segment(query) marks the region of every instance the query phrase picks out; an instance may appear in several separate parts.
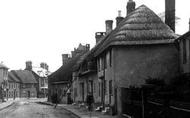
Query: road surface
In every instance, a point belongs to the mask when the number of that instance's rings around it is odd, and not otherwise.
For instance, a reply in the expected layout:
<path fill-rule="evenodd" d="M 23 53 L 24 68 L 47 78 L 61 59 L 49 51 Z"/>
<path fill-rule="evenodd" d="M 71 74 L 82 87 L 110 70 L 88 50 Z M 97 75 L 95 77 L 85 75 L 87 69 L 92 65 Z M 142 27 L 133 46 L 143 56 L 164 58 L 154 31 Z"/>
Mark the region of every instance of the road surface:
<path fill-rule="evenodd" d="M 44 105 L 36 103 L 36 101 L 26 100 L 22 101 L 18 101 L 14 103 L 14 104 L 7 108 L 0 111 L 0 118 L 75 118 L 74 115 L 69 112 L 65 111 L 64 109 L 58 106 L 59 107 L 55 108 L 52 106 L 48 105 Z"/>

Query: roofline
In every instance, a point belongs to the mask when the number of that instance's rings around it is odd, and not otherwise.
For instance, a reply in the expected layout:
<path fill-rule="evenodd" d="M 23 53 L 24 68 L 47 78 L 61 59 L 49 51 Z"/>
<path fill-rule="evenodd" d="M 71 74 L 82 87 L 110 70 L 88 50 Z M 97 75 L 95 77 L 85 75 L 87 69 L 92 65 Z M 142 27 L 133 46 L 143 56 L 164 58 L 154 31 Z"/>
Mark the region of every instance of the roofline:
<path fill-rule="evenodd" d="M 176 39 L 177 41 L 180 40 L 181 40 L 189 36 L 190 36 L 190 31 L 187 32 Z"/>
<path fill-rule="evenodd" d="M 123 40 L 111 41 L 107 44 L 105 45 L 108 45 L 99 50 L 97 50 L 97 53 L 96 51 L 94 56 L 96 57 L 106 50 L 108 48 L 112 46 L 129 46 L 144 45 L 151 45 L 166 44 L 170 44 L 175 43 L 175 39 L 167 39 L 163 40 L 149 40 L 135 41 L 129 41 Z"/>

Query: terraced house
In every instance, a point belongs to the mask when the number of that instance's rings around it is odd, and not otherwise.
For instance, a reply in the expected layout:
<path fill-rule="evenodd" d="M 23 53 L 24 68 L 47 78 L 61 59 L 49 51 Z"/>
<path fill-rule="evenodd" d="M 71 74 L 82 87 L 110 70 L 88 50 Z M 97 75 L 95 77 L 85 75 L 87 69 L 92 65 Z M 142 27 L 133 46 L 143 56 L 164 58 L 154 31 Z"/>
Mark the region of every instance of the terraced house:
<path fill-rule="evenodd" d="M 119 115 L 124 114 L 131 117 L 135 117 L 139 118 L 144 117 L 154 117 L 155 114 L 168 111 L 162 111 L 171 104 L 170 111 L 172 112 L 171 116 L 180 117 L 185 114 L 189 114 L 189 110 L 185 110 L 181 102 L 182 106 L 178 107 L 180 100 L 187 101 L 189 100 L 189 80 L 190 64 L 189 60 L 190 56 L 190 45 L 189 41 L 190 33 L 188 32 L 181 36 L 175 34 L 175 0 L 165 0 L 165 23 L 150 9 L 146 6 L 142 5 L 137 8 L 135 3 L 133 0 L 129 0 L 126 7 L 127 9 L 127 15 L 124 17 L 121 16 L 121 10 L 116 18 L 116 27 L 113 29 L 113 20 L 105 20 L 106 27 L 106 32 L 95 32 L 96 45 L 90 50 L 86 50 L 85 53 L 81 53 L 77 56 L 69 57 L 67 53 L 63 55 L 63 66 L 51 75 L 49 81 L 49 86 L 52 86 L 48 93 L 58 93 L 60 99 L 64 101 L 68 101 L 68 95 L 71 97 L 73 102 L 85 106 L 87 94 L 91 93 L 93 94 L 96 110 L 100 110 L 105 113 L 108 111 L 110 113 Z M 173 101 L 171 103 L 167 100 Z M 180 113 L 181 115 L 175 116 Z M 75 49 L 76 52 L 79 49 Z M 187 107 L 187 104 L 183 105 Z"/>
<path fill-rule="evenodd" d="M 71 52 L 71 56 L 68 55 L 70 54 L 64 54 L 62 55 L 63 65 L 56 71 L 49 76 L 48 77 L 48 100 L 51 101 L 52 101 L 52 97 L 56 92 L 58 96 L 58 102 L 61 103 L 71 103 L 71 93 L 72 73 L 75 68 L 77 68 L 77 66 L 81 57 L 87 52 L 89 51 L 90 47 L 90 45 L 88 44 L 85 45 L 79 44 L 80 45 Z"/>
<path fill-rule="evenodd" d="M 143 5 L 135 9 L 135 4 L 133 0 L 129 0 L 127 7 L 127 15 L 124 19 L 120 14 L 116 19 L 116 28 L 112 30 L 112 26 L 113 20 L 106 20 L 106 32 L 96 32 L 97 43 L 94 48 L 86 54 L 80 62 L 78 69 L 73 72 L 73 98 L 74 102 L 85 102 L 86 96 L 88 92 L 92 92 L 95 99 L 95 103 L 102 104 L 103 107 L 108 106 L 111 108 L 113 113 L 120 114 L 127 113 L 126 108 L 127 104 L 126 104 L 130 97 L 131 93 L 127 90 L 132 87 L 137 87 L 141 88 L 145 84 L 146 80 L 150 78 L 154 78 L 163 80 L 167 83 L 169 83 L 171 79 L 179 74 L 179 54 L 178 49 L 175 43 L 175 40 L 178 36 L 174 32 L 168 25 L 174 28 L 171 23 L 167 25 L 150 9 L 147 6 Z M 174 7 L 165 7 L 171 9 Z M 173 1 L 170 1 L 171 6 Z M 166 6 L 170 3 L 168 2 Z M 170 19 L 169 21 L 174 21 Z M 174 18 L 175 20 L 175 13 Z"/>

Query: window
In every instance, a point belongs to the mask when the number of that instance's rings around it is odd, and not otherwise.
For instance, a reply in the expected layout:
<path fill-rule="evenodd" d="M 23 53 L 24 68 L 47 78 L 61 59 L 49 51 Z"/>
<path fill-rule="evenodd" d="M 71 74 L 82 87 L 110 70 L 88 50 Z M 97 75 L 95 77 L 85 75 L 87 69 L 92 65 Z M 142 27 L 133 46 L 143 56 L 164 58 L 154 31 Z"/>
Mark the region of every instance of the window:
<path fill-rule="evenodd" d="M 110 80 L 109 83 L 109 95 L 113 95 L 112 86 L 112 80 Z"/>
<path fill-rule="evenodd" d="M 107 80 L 105 80 L 104 83 L 105 94 L 106 96 L 108 92 L 107 91 Z"/>
<path fill-rule="evenodd" d="M 183 64 L 185 64 L 187 60 L 187 55 L 186 52 L 187 54 L 186 49 L 186 40 L 183 40 Z"/>
<path fill-rule="evenodd" d="M 98 86 L 99 92 L 98 90 L 99 95 L 98 93 L 99 97 L 101 93 L 101 84 L 102 83 L 98 82 Z"/>
<path fill-rule="evenodd" d="M 93 92 L 96 93 L 96 83 L 94 81 L 94 87 Z"/>
<path fill-rule="evenodd" d="M 89 85 L 88 91 L 91 93 L 93 93 L 93 81 L 91 80 L 89 80 L 88 87 Z"/>
<path fill-rule="evenodd" d="M 103 58 L 104 62 L 104 69 L 108 68 L 107 67 L 107 55 L 105 54 Z"/>
<path fill-rule="evenodd" d="M 100 60 L 100 70 L 103 70 L 103 62 L 101 57 Z"/>
<path fill-rule="evenodd" d="M 97 59 L 97 66 L 99 72 L 100 70 L 100 59 Z"/>
<path fill-rule="evenodd" d="M 112 67 L 112 50 L 110 50 L 109 53 L 109 66 Z"/>

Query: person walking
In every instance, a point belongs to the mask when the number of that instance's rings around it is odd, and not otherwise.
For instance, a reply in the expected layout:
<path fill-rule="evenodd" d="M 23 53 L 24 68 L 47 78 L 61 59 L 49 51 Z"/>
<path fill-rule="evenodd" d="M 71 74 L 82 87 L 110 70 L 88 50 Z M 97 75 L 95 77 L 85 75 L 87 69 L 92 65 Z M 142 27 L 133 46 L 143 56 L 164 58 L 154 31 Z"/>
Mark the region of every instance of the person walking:
<path fill-rule="evenodd" d="M 91 111 L 93 110 L 94 97 L 93 97 L 92 93 L 88 93 L 88 94 L 86 98 L 86 102 L 88 106 L 88 110 Z"/>
<path fill-rule="evenodd" d="M 54 103 L 54 108 L 56 108 L 58 103 L 58 97 L 57 92 L 53 94 L 52 97 L 52 103 Z"/>

